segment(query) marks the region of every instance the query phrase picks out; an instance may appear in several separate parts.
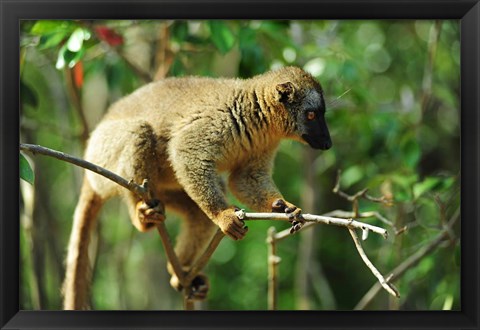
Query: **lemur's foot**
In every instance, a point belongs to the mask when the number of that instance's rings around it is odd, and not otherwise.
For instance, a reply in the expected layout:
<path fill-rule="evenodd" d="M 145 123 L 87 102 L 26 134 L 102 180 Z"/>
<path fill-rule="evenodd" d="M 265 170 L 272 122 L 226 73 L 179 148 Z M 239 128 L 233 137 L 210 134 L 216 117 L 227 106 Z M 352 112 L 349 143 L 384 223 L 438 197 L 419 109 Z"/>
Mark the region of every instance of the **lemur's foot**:
<path fill-rule="evenodd" d="M 209 289 L 209 281 L 207 276 L 203 274 L 198 274 L 192 281 L 190 289 L 190 293 L 189 298 L 193 300 L 205 300 L 207 296 Z"/>
<path fill-rule="evenodd" d="M 302 211 L 301 209 L 290 203 L 281 199 L 278 199 L 272 203 L 272 211 L 275 212 L 279 212 L 279 213 L 283 212 L 288 215 L 290 224 L 292 225 L 290 232 L 292 234 L 300 230 L 305 222 L 301 215 Z"/>
<path fill-rule="evenodd" d="M 146 227 L 148 229 L 165 220 L 165 212 L 163 204 L 157 199 L 152 199 L 147 202 L 143 201 L 138 202 L 136 206 L 137 216 L 139 220 L 141 225 Z"/>
<path fill-rule="evenodd" d="M 207 296 L 209 289 L 209 281 L 207 276 L 203 274 L 198 274 L 192 281 L 190 287 L 188 299 L 195 300 L 205 300 Z M 180 291 L 184 289 L 177 277 L 178 276 L 173 275 L 170 280 L 170 284 L 175 290 Z"/>

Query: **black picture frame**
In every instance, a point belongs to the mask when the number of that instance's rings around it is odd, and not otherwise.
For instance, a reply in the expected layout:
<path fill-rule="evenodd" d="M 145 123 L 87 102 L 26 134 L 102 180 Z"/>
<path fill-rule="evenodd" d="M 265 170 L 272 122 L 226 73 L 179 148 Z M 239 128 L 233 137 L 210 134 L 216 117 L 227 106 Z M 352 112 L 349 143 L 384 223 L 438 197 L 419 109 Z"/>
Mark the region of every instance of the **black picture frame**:
<path fill-rule="evenodd" d="M 187 329 L 191 328 L 250 329 L 342 329 L 357 328 L 380 329 L 398 328 L 423 329 L 479 329 L 479 249 L 478 245 L 479 229 L 479 146 L 480 74 L 480 5 L 477 0 L 422 0 L 418 1 L 398 0 L 356 1 L 284 0 L 270 1 L 166 0 L 118 1 L 0 0 L 1 103 L 0 120 L 0 238 L 1 249 L 0 270 L 0 329 L 130 329 Z M 18 183 L 19 129 L 19 21 L 23 19 L 108 19 L 114 19 L 301 19 L 461 19 L 461 213 L 462 217 L 461 264 L 461 311 L 409 312 L 298 311 L 284 312 L 248 312 L 122 311 L 89 312 L 57 311 L 19 311 L 19 187 Z"/>

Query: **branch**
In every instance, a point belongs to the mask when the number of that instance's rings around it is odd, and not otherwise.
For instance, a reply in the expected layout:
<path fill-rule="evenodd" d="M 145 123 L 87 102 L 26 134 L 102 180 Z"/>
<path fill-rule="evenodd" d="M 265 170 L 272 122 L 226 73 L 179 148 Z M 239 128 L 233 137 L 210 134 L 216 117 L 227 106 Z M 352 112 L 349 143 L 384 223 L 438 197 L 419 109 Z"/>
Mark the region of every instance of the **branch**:
<path fill-rule="evenodd" d="M 384 196 L 378 197 L 373 197 L 367 194 L 369 188 L 366 188 L 352 195 L 348 195 L 348 194 L 340 190 L 340 186 L 341 170 L 338 170 L 337 175 L 335 186 L 332 190 L 334 193 L 344 198 L 352 203 L 354 218 L 359 218 L 359 205 L 358 200 L 361 198 L 377 203 L 380 203 L 391 206 L 393 202 L 391 198 Z"/>
<path fill-rule="evenodd" d="M 135 184 L 132 180 L 128 181 L 114 173 L 104 168 L 89 162 L 62 152 L 57 151 L 37 145 L 27 144 L 20 144 L 20 150 L 28 151 L 34 154 L 41 154 L 62 160 L 92 171 L 109 179 L 129 190 L 133 192 L 143 199 L 148 201 L 149 195 L 146 179 L 141 185 Z"/>
<path fill-rule="evenodd" d="M 381 235 L 386 239 L 388 237 L 388 233 L 385 229 L 365 223 L 361 222 L 351 219 L 344 219 L 331 217 L 327 216 L 307 214 L 301 214 L 300 216 L 305 222 L 320 223 L 329 225 L 333 225 L 345 227 L 353 229 L 360 229 L 364 231 L 368 230 Z M 236 211 L 236 215 L 242 220 L 273 220 L 290 221 L 289 215 L 282 213 L 245 213 L 244 210 Z"/>
<path fill-rule="evenodd" d="M 164 221 L 156 223 L 157 230 L 161 238 L 162 244 L 166 253 L 168 259 L 172 267 L 174 272 L 178 279 L 181 285 L 185 288 L 188 282 L 186 282 L 185 275 L 181 265 L 175 252 L 171 241 L 165 226 Z"/>
<path fill-rule="evenodd" d="M 278 265 L 281 259 L 276 253 L 276 241 L 275 236 L 276 232 L 275 227 L 270 227 L 268 231 L 268 236 L 266 241 L 269 247 L 268 250 L 268 310 L 277 310 L 278 290 Z"/>
<path fill-rule="evenodd" d="M 389 281 L 393 281 L 399 278 L 408 270 L 413 267 L 417 265 L 420 260 L 435 250 L 445 239 L 449 237 L 449 234 L 453 226 L 459 218 L 460 214 L 460 209 L 458 209 L 448 223 L 442 232 L 428 244 L 422 248 L 412 255 L 390 272 Z M 380 291 L 381 287 L 379 283 L 377 283 L 370 288 L 370 289 L 362 298 L 359 302 L 354 309 L 357 310 L 363 310 L 373 299 Z"/>
<path fill-rule="evenodd" d="M 190 283 L 195 277 L 205 266 L 209 260 L 211 256 L 218 246 L 222 239 L 223 239 L 224 235 L 220 229 L 218 229 L 211 241 L 209 245 L 205 251 L 192 267 L 188 273 L 185 279 L 186 283 Z"/>
<path fill-rule="evenodd" d="M 29 151 L 35 155 L 37 153 L 59 159 L 73 164 L 94 172 L 111 180 L 136 194 L 145 201 L 147 201 L 153 198 L 152 194 L 148 187 L 148 181 L 144 180 L 142 185 L 138 185 L 131 180 L 129 181 L 104 168 L 89 162 L 61 152 L 37 145 L 25 144 L 20 144 L 20 150 Z M 192 270 L 189 274 L 185 275 L 175 252 L 164 223 L 162 222 L 156 224 L 157 230 L 160 234 L 162 243 L 169 261 L 174 271 L 182 286 L 187 287 L 196 274 L 192 275 Z M 197 265 L 202 268 L 213 251 L 205 251 L 210 253 L 207 258 L 207 260 L 201 260 L 202 264 Z M 213 250 L 218 246 L 219 240 L 213 249 Z M 186 304 L 186 306 L 190 306 L 192 304 Z"/>
<path fill-rule="evenodd" d="M 365 253 L 358 237 L 354 229 L 348 228 L 357 249 L 362 259 L 367 266 L 377 278 L 384 289 L 392 295 L 398 298 L 401 297 L 397 289 L 385 279 L 368 258 Z"/>
<path fill-rule="evenodd" d="M 386 290 L 395 297 L 399 297 L 400 295 L 397 289 L 385 279 L 368 258 L 365 253 L 362 247 L 359 239 L 354 229 L 361 229 L 363 234 L 362 236 L 364 240 L 367 238 L 369 231 L 382 235 L 386 240 L 388 233 L 385 229 L 350 219 L 344 219 L 325 216 L 306 214 L 301 214 L 302 219 L 306 222 L 311 222 L 303 226 L 303 228 L 316 224 L 321 223 L 329 225 L 334 225 L 347 227 L 351 235 L 357 249 L 362 259 Z M 242 220 L 277 220 L 290 221 L 289 215 L 281 213 L 245 213 L 244 210 L 236 211 L 236 215 Z M 290 228 L 277 234 L 269 231 L 269 236 L 266 242 L 270 243 L 291 235 Z M 272 254 L 269 254 L 269 263 L 271 263 Z M 335 211 L 333 212 L 340 213 Z"/>
<path fill-rule="evenodd" d="M 94 172 L 111 180 L 136 194 L 145 201 L 147 201 L 153 198 L 149 189 L 147 179 L 140 186 L 131 180 L 129 181 L 104 168 L 89 162 L 61 152 L 37 145 L 25 144 L 20 144 L 20 149 L 24 151 L 29 151 L 35 155 L 37 153 L 59 159 L 73 164 Z M 186 275 L 184 273 L 167 232 L 164 223 L 162 222 L 156 224 L 163 245 L 168 259 L 171 264 L 174 271 L 181 284 L 187 289 L 193 279 L 206 264 L 213 253 L 224 236 L 222 232 L 218 230 L 203 255 L 198 259 L 196 263 Z M 192 305 L 185 298 L 185 305 L 189 310 Z"/>

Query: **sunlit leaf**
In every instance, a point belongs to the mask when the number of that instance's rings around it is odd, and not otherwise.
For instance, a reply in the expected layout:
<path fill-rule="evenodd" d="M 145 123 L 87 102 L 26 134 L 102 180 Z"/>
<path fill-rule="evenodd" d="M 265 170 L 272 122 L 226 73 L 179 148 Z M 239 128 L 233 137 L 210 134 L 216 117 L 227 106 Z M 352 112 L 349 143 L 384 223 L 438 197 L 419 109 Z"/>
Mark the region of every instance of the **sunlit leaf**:
<path fill-rule="evenodd" d="M 38 35 L 49 34 L 53 32 L 57 32 L 62 31 L 67 34 L 75 28 L 75 24 L 73 21 L 57 20 L 40 20 L 35 23 L 30 31 L 33 34 Z"/>
<path fill-rule="evenodd" d="M 39 46 L 40 49 L 46 49 L 54 47 L 58 45 L 63 41 L 65 40 L 68 34 L 68 32 L 64 30 L 61 30 L 61 31 L 45 34 L 40 37 Z"/>
<path fill-rule="evenodd" d="M 81 48 L 78 52 L 75 52 L 69 51 L 65 44 L 60 50 L 57 58 L 56 67 L 58 69 L 62 69 L 66 67 L 64 66 L 68 66 L 69 68 L 73 68 L 78 61 L 80 61 L 83 56 L 85 52 L 85 48 Z"/>
<path fill-rule="evenodd" d="M 77 28 L 71 35 L 68 40 L 67 43 L 67 49 L 72 52 L 77 52 L 81 50 L 85 36 L 84 31 L 82 28 Z"/>
<path fill-rule="evenodd" d="M 356 165 L 346 169 L 342 174 L 341 177 L 341 188 L 347 188 L 360 181 L 363 177 L 363 171 L 361 167 Z"/>
<path fill-rule="evenodd" d="M 20 174 L 20 178 L 24 180 L 33 185 L 34 181 L 34 173 L 30 165 L 24 155 L 20 153 L 19 158 Z"/>
<path fill-rule="evenodd" d="M 228 26 L 227 24 L 221 21 L 213 20 L 215 21 L 209 21 L 208 24 L 210 30 L 211 36 L 213 42 L 219 51 L 223 54 L 227 53 L 229 51 L 233 48 L 236 39 L 234 34 Z"/>

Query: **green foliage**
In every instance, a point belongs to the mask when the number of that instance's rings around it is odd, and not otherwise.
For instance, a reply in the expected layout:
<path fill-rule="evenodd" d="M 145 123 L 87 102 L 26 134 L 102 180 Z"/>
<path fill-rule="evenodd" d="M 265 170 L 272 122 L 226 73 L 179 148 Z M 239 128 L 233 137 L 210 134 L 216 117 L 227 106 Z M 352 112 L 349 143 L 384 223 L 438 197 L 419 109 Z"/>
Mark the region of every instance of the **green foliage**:
<path fill-rule="evenodd" d="M 232 49 L 236 41 L 236 37 L 235 36 L 227 24 L 221 21 L 210 21 L 208 23 L 211 35 L 211 39 L 217 48 L 223 55 Z"/>
<path fill-rule="evenodd" d="M 21 139 L 81 156 L 84 142 L 81 138 L 82 122 L 78 114 L 83 111 L 91 131 L 110 104 L 144 84 L 148 76 L 177 76 L 189 75 L 247 77 L 286 65 L 302 66 L 322 83 L 327 105 L 326 117 L 333 140 L 333 148 L 325 152 L 305 153 L 307 147 L 295 142 L 282 142 L 275 163 L 274 180 L 287 199 L 303 208 L 306 213 L 322 213 L 337 209 L 352 210 L 352 204 L 332 193 L 338 169 L 342 170 L 341 189 L 351 195 L 367 187 L 371 196 L 386 196 L 393 201 L 393 206 L 360 200 L 360 211 L 377 211 L 393 223 L 395 229 L 375 219 L 364 220 L 389 229 L 389 240 L 371 234 L 363 247 L 381 273 L 386 274 L 432 241 L 459 211 L 460 137 L 460 38 L 458 21 L 347 21 L 247 21 L 115 21 L 21 21 Z M 169 287 L 162 247 L 155 233 L 141 234 L 131 229 L 126 209 L 111 201 L 101 215 L 92 292 L 95 309 L 181 309 L 181 297 Z M 35 214 L 34 224 L 21 222 L 21 309 L 59 309 L 63 262 L 81 177 L 79 169 L 59 161 L 37 156 L 35 185 L 38 211 L 27 210 L 28 203 L 23 204 L 25 214 Z M 311 309 L 337 308 L 343 310 L 353 308 L 376 280 L 360 259 L 347 232 L 342 228 L 328 226 L 315 229 L 313 242 L 302 232 L 278 243 L 278 253 L 281 258 L 279 301 L 280 309 L 299 309 L 306 300 Z M 236 310 L 265 309 L 267 304 L 267 248 L 265 241 L 267 229 L 273 225 L 280 231 L 289 227 L 286 223 L 260 221 L 247 223 L 251 231 L 242 242 L 223 241 L 206 269 L 212 285 L 207 309 Z M 460 309 L 460 257 L 459 228 L 455 225 L 448 239 L 395 282 L 402 295 L 399 301 L 389 301 L 382 291 L 367 308 L 381 310 L 397 307 L 403 310 Z M 20 177 L 33 184 L 33 173 L 20 153 Z M 174 238 L 180 229 L 177 218 L 168 213 L 167 227 Z M 309 288 L 306 297 L 300 294 L 303 283 Z M 233 196 L 229 195 L 230 203 L 241 206 Z M 325 285 L 333 296 L 326 300 Z M 395 236 L 395 231 L 405 227 L 404 233 Z"/>
<path fill-rule="evenodd" d="M 35 177 L 34 178 L 34 173 L 30 165 L 24 155 L 20 153 L 19 158 L 20 174 L 20 178 L 24 180 L 33 185 Z"/>

